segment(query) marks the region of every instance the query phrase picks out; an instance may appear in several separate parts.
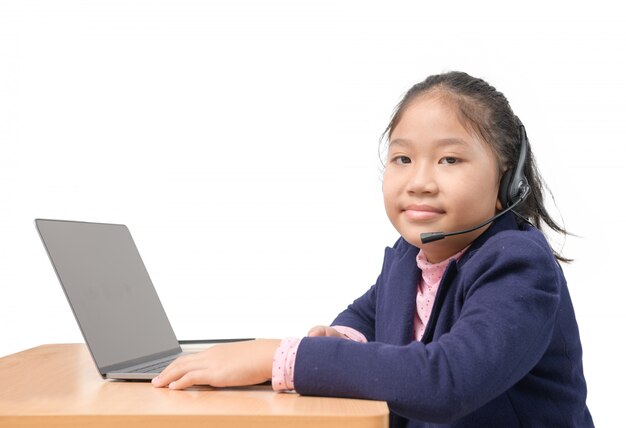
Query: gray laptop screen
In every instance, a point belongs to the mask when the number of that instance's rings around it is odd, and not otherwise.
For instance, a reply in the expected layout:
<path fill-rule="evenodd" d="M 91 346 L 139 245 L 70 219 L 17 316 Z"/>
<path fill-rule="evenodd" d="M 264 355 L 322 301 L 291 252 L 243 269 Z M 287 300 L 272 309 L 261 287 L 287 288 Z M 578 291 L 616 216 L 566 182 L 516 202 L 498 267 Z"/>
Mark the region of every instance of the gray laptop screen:
<path fill-rule="evenodd" d="M 100 368 L 178 348 L 177 340 L 128 229 L 123 225 L 88 223 L 37 219 L 36 223 L 41 237 L 83 334 L 96 363 Z"/>

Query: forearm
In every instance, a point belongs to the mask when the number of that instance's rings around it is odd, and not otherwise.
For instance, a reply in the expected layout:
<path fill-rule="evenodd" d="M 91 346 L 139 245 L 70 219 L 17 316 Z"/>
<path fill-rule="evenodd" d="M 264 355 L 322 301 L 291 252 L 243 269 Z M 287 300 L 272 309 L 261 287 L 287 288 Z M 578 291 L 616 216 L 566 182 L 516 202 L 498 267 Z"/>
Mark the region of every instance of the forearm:
<path fill-rule="evenodd" d="M 279 392 L 290 391 L 294 389 L 294 370 L 300 338 L 285 338 L 281 342 L 274 356 L 272 370 L 272 385 L 274 390 Z M 318 326 L 309 331 L 309 336 L 333 336 L 362 343 L 368 342 L 365 336 L 358 331 L 349 327 L 341 326 L 334 326 L 330 327 Z"/>
<path fill-rule="evenodd" d="M 387 401 L 391 409 L 402 416 L 431 421 L 442 421 L 461 412 L 457 391 L 454 387 L 453 371 L 446 367 L 446 358 L 438 351 L 435 356 L 429 354 L 424 344 L 417 342 L 403 346 L 390 345 L 378 342 L 362 343 L 332 338 L 304 338 L 301 343 L 295 368 L 294 384 L 297 392 L 306 395 L 358 398 Z"/>

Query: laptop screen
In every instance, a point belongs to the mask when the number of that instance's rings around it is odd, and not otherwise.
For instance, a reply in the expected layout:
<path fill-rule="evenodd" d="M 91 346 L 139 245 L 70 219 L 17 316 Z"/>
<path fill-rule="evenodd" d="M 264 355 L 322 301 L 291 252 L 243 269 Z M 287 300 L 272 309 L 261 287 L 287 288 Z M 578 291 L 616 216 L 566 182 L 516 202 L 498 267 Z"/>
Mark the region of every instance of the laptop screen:
<path fill-rule="evenodd" d="M 92 223 L 37 219 L 36 224 L 49 256 L 82 332 L 97 365 L 101 368 L 179 348 L 178 342 L 134 242 L 127 227 L 123 225 Z"/>

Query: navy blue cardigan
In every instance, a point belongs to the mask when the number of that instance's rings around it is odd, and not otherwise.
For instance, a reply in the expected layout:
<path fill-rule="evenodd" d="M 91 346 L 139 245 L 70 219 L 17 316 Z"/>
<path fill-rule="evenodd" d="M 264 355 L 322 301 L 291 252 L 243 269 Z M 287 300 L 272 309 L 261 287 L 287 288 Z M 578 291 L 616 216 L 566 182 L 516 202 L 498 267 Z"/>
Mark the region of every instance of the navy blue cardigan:
<path fill-rule="evenodd" d="M 401 238 L 393 247 L 386 249 L 382 271 L 376 283 L 336 318 L 333 324 L 351 327 L 363 333 L 370 342 L 365 344 L 336 338 L 304 338 L 300 343 L 295 363 L 294 384 L 299 394 L 361 398 L 387 401 L 390 411 L 390 427 L 591 427 L 593 423 L 586 405 L 586 387 L 582 365 L 582 350 L 573 308 L 563 273 L 542 233 L 528 224 L 518 226 L 513 214 L 500 217 L 470 247 L 458 262 L 452 261 L 443 275 L 428 325 L 421 341 L 414 341 L 413 328 L 417 284 L 421 274 L 416 264 L 418 249 Z"/>

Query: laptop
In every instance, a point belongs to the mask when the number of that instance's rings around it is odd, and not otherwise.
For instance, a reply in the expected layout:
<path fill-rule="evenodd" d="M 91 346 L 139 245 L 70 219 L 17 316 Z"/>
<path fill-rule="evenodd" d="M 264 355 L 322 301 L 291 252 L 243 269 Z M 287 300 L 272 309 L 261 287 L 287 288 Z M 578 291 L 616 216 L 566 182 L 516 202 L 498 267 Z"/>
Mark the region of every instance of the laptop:
<path fill-rule="evenodd" d="M 35 224 L 51 262 L 67 298 L 92 357 L 102 378 L 130 380 L 151 380 L 172 361 L 185 353 L 181 347 L 188 344 L 209 346 L 213 344 L 253 339 L 231 339 L 192 341 L 179 341 L 173 330 L 129 230 L 126 225 L 43 219 L 36 219 Z"/>

